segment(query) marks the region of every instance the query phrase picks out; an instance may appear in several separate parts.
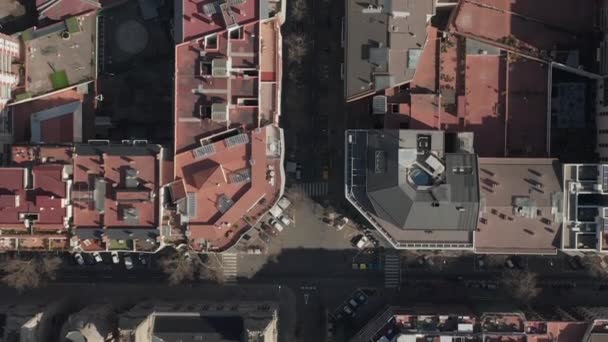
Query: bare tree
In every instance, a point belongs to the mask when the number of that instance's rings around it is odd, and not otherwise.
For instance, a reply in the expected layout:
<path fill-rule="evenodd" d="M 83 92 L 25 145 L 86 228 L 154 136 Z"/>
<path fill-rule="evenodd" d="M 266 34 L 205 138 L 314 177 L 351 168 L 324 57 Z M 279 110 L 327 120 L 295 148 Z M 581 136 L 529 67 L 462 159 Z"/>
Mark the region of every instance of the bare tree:
<path fill-rule="evenodd" d="M 582 261 L 583 264 L 588 271 L 591 276 L 602 279 L 608 277 L 608 263 L 606 263 L 605 258 L 601 256 L 597 255 L 588 255 L 583 258 Z"/>
<path fill-rule="evenodd" d="M 308 6 L 306 2 L 306 0 L 293 0 L 289 1 L 291 4 L 291 9 L 290 13 L 291 15 L 291 19 L 298 22 L 302 21 L 307 15 L 308 13 Z"/>
<path fill-rule="evenodd" d="M 198 272 L 198 276 L 200 280 L 209 280 L 221 284 L 225 283 L 225 279 L 223 271 L 219 265 L 213 265 L 209 262 L 205 263 L 201 262 L 199 268 Z"/>
<path fill-rule="evenodd" d="M 526 271 L 514 270 L 508 270 L 502 273 L 501 284 L 507 294 L 517 301 L 524 304 L 528 303 L 540 294 L 541 290 L 537 285 L 537 275 L 534 273 Z"/>
<path fill-rule="evenodd" d="M 168 277 L 168 281 L 170 285 L 177 285 L 186 281 L 190 281 L 194 279 L 196 268 L 189 253 L 187 252 L 180 252 L 176 251 L 169 254 L 160 259 L 159 263 L 162 270 Z"/>
<path fill-rule="evenodd" d="M 287 53 L 288 62 L 293 63 L 302 64 L 304 58 L 308 52 L 309 45 L 308 38 L 305 34 L 301 33 L 290 33 L 284 37 L 284 42 Z"/>
<path fill-rule="evenodd" d="M 45 284 L 47 280 L 55 280 L 57 272 L 61 264 L 61 259 L 57 257 L 36 257 L 27 260 L 16 258 L 12 258 L 6 261 L 2 265 L 2 271 L 6 274 L 0 279 L 8 286 L 14 288 L 20 292 L 24 291 L 28 289 L 37 288 Z"/>
<path fill-rule="evenodd" d="M 42 258 L 40 266 L 40 270 L 47 278 L 51 280 L 55 280 L 56 278 L 56 274 L 61 265 L 62 261 L 59 257 L 51 257 L 47 258 Z"/>
<path fill-rule="evenodd" d="M 203 262 L 197 253 L 182 250 L 171 252 L 160 259 L 159 263 L 162 270 L 168 277 L 168 281 L 170 285 L 177 285 L 188 281 L 192 281 L 196 279 L 201 280 L 210 280 L 219 283 L 224 283 L 223 274 L 219 261 L 216 266 L 210 258 Z"/>

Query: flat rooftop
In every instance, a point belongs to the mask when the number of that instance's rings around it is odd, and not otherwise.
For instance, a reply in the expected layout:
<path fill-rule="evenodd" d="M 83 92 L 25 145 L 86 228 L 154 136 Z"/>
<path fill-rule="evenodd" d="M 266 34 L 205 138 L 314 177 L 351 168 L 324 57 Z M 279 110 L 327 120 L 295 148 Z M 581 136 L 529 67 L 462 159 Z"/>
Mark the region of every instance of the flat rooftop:
<path fill-rule="evenodd" d="M 427 24 L 435 11 L 433 0 L 412 0 L 405 2 L 396 1 L 384 2 L 376 0 L 366 0 L 362 1 L 346 0 L 345 73 L 345 96 L 347 101 L 354 100 L 394 86 L 408 82 L 413 78 L 423 48 L 427 40 L 426 31 Z"/>
<path fill-rule="evenodd" d="M 66 145 L 19 145 L 15 144 L 11 146 L 11 160 L 13 165 L 18 166 L 30 166 L 38 164 L 50 163 L 66 165 L 67 164 L 72 164 L 72 156 L 73 150 L 72 146 Z"/>
<path fill-rule="evenodd" d="M 250 227 L 248 219 L 255 220 L 269 209 L 269 205 L 277 200 L 281 187 L 280 169 L 281 165 L 280 159 L 270 149 L 279 142 L 275 126 L 267 126 L 247 133 L 236 132 L 224 138 L 210 140 L 196 149 L 178 154 L 175 158 L 176 174 L 177 181 L 171 188 L 172 198 L 184 207 L 183 216 L 188 225 L 190 239 L 200 248 L 221 249 L 234 241 L 246 229 Z"/>
<path fill-rule="evenodd" d="M 36 0 L 36 5 L 40 20 L 41 19 L 46 18 L 55 21 L 63 20 L 69 17 L 100 9 L 101 5 L 100 1 L 94 0 Z"/>
<path fill-rule="evenodd" d="M 19 103 L 15 105 L 11 106 L 12 130 L 14 142 L 19 143 L 24 143 L 28 142 L 35 143 L 55 144 L 77 142 L 82 141 L 82 116 L 84 96 L 74 89 L 70 89 L 48 96 L 41 99 Z"/>
<path fill-rule="evenodd" d="M 96 51 L 96 14 L 89 14 L 72 18 L 39 29 L 25 31 L 21 37 L 25 46 L 25 91 L 34 96 L 40 95 L 95 79 L 97 58 Z"/>
<path fill-rule="evenodd" d="M 472 242 L 472 233 L 476 226 L 479 204 L 479 194 L 477 170 L 477 158 L 475 154 L 448 145 L 460 146 L 462 142 L 454 136 L 447 138 L 444 131 L 402 130 L 348 130 L 347 135 L 347 170 L 351 175 L 347 181 L 347 188 L 349 200 L 372 221 L 387 235 L 391 236 L 393 244 L 423 243 L 436 244 L 460 244 L 461 249 Z"/>
<path fill-rule="evenodd" d="M 539 57 L 556 47 L 562 51 L 580 46 L 580 38 L 593 31 L 596 11 L 596 2 L 588 1 L 580 3 L 567 0 L 516 1 L 504 0 L 464 0 L 459 2 L 453 14 L 450 30 L 468 36 L 493 42 L 528 55 Z"/>
<path fill-rule="evenodd" d="M 475 251 L 479 253 L 528 254 L 555 254 L 560 247 L 561 207 L 562 192 L 561 181 L 561 164 L 555 159 L 533 158 L 479 158 L 479 182 L 481 190 L 481 213 L 475 237 Z"/>
<path fill-rule="evenodd" d="M 259 0 L 203 0 L 199 1 L 183 0 L 178 0 L 177 11 L 181 11 L 181 18 L 177 18 L 177 22 L 181 22 L 182 28 L 183 41 L 187 41 L 208 34 L 226 29 L 236 25 L 241 25 L 252 21 L 259 18 Z"/>
<path fill-rule="evenodd" d="M 411 85 L 410 106 L 410 129 L 436 129 L 460 132 L 473 132 L 475 137 L 475 151 L 482 157 L 547 157 L 548 153 L 547 134 L 548 114 L 547 110 L 549 69 L 547 64 L 502 51 L 495 47 L 472 39 L 456 36 L 449 36 L 445 39 L 437 38 L 434 44 L 426 44 L 423 59 Z"/>
<path fill-rule="evenodd" d="M 159 185 L 159 158 L 160 148 L 155 145 L 136 146 L 130 145 L 83 145 L 76 145 L 73 157 L 73 187 L 74 225 L 77 230 L 83 228 L 99 228 L 104 227 L 108 229 L 117 228 L 157 228 L 159 224 L 159 205 L 157 193 Z"/>

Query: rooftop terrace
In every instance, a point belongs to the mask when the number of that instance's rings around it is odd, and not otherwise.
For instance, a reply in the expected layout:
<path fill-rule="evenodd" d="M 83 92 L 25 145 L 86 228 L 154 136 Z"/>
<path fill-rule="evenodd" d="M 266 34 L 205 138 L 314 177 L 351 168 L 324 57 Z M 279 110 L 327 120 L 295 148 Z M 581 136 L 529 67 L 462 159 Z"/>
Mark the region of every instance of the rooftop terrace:
<path fill-rule="evenodd" d="M 258 12 L 259 0 L 179 0 L 175 10 L 182 14 L 178 21 L 181 22 L 182 41 L 187 41 L 208 34 L 250 22 L 258 18 Z"/>
<path fill-rule="evenodd" d="M 345 96 L 348 102 L 372 94 L 377 91 L 405 83 L 410 81 L 414 75 L 423 48 L 427 40 L 426 33 L 426 26 L 434 12 L 434 1 L 428 0 L 414 0 L 406 2 L 387 2 L 388 6 L 384 7 L 381 2 L 374 0 L 357 1 L 348 0 L 346 4 L 345 79 Z"/>
<path fill-rule="evenodd" d="M 57 21 L 66 19 L 72 16 L 78 15 L 101 8 L 101 2 L 96 0 L 36 0 L 36 5 L 40 20 L 46 18 L 53 21 Z M 104 0 L 100 1 L 104 2 Z"/>
<path fill-rule="evenodd" d="M 445 38 L 438 38 L 432 43 L 427 44 L 423 52 L 423 59 L 411 84 L 410 107 L 410 129 L 439 129 L 449 131 L 460 131 L 473 132 L 475 137 L 475 151 L 482 157 L 524 156 L 529 157 L 546 157 L 548 153 L 547 131 L 548 115 L 547 109 L 549 68 L 546 64 L 501 51 L 495 47 L 472 39 L 455 36 L 449 36 Z M 429 35 L 438 36 L 435 29 L 431 28 Z"/>
<path fill-rule="evenodd" d="M 562 190 L 560 181 L 561 167 L 557 160 L 536 158 L 532 159 L 514 158 L 479 158 L 481 196 L 483 205 L 475 238 L 475 251 L 479 253 L 531 254 L 556 254 L 560 245 L 561 207 Z"/>
<path fill-rule="evenodd" d="M 96 17 L 93 13 L 79 17 L 75 17 L 38 29 L 33 29 L 23 32 L 21 37 L 25 46 L 25 87 L 19 90 L 33 96 L 41 95 L 70 86 L 96 79 Z"/>
<path fill-rule="evenodd" d="M 461 0 L 452 15 L 451 30 L 460 34 L 489 41 L 531 56 L 545 58 L 549 56 L 548 51 L 556 48 L 562 50 L 579 47 L 580 43 L 580 38 L 594 30 L 595 2 L 591 1 L 580 3 L 567 0 L 516 1 L 504 0 Z"/>

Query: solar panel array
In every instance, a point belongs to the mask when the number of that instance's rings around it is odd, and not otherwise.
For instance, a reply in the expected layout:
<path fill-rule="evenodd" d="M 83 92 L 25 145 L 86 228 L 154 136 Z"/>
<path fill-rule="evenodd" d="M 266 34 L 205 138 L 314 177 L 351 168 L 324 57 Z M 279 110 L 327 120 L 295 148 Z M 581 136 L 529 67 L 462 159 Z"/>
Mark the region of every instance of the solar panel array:
<path fill-rule="evenodd" d="M 223 214 L 229 210 L 234 204 L 233 200 L 224 195 L 221 195 L 218 200 L 217 207 L 218 211 L 219 211 Z"/>
<path fill-rule="evenodd" d="M 217 6 L 218 6 L 217 2 L 211 2 L 213 3 L 208 3 L 203 5 L 203 13 L 208 16 L 211 16 L 216 14 L 217 12 Z"/>
<path fill-rule="evenodd" d="M 249 143 L 249 137 L 246 133 L 242 133 L 228 138 L 224 140 L 225 146 L 228 148 Z"/>
<path fill-rule="evenodd" d="M 196 193 L 187 193 L 187 216 L 190 218 L 196 218 L 197 216 L 197 200 Z"/>
<path fill-rule="evenodd" d="M 250 168 L 244 168 L 246 169 L 241 169 L 231 173 L 228 175 L 228 179 L 229 183 L 237 183 L 250 182 L 251 178 L 251 172 Z"/>
<path fill-rule="evenodd" d="M 193 156 L 194 154 L 195 159 L 201 159 L 212 155 L 216 153 L 214 146 L 215 145 L 210 144 L 208 145 L 204 145 L 196 148 L 192 150 Z"/>

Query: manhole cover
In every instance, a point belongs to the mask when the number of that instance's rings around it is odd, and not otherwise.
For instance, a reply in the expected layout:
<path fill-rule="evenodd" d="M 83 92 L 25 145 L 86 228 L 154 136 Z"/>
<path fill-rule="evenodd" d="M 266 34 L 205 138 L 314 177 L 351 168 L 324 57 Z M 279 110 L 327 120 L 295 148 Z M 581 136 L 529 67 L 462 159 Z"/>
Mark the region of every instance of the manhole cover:
<path fill-rule="evenodd" d="M 133 20 L 128 21 L 120 24 L 116 32 L 116 40 L 118 48 L 125 53 L 133 55 L 140 53 L 146 48 L 148 41 L 148 33 L 144 25 L 137 21 Z"/>

